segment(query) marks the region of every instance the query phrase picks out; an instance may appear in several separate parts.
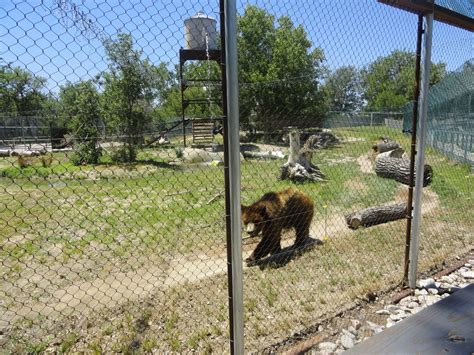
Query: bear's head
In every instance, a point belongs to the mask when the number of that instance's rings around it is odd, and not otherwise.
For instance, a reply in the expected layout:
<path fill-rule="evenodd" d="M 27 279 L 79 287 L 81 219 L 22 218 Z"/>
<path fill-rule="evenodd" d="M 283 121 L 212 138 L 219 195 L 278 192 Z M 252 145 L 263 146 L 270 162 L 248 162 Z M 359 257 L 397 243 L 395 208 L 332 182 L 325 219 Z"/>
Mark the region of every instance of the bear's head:
<path fill-rule="evenodd" d="M 242 222 L 247 233 L 252 237 L 257 236 L 261 231 L 265 222 L 268 220 L 268 216 L 267 209 L 265 205 L 255 205 L 247 206 L 241 205 Z"/>

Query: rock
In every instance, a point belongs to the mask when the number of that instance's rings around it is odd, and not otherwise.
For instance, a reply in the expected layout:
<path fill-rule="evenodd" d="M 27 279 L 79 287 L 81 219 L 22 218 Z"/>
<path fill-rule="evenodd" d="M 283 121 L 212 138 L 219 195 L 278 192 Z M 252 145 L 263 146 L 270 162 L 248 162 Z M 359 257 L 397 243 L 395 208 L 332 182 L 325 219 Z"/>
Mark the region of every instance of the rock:
<path fill-rule="evenodd" d="M 394 305 L 388 305 L 384 308 L 387 310 L 391 313 L 393 313 L 399 310 L 400 308 L 398 306 Z"/>
<path fill-rule="evenodd" d="M 408 297 L 406 297 L 401 300 L 400 299 L 399 305 L 403 306 L 407 306 L 412 300 L 410 296 Z"/>
<path fill-rule="evenodd" d="M 472 264 L 471 263 L 467 263 L 463 265 L 466 267 L 469 268 L 473 267 L 472 266 Z"/>
<path fill-rule="evenodd" d="M 441 284 L 438 287 L 442 289 L 449 289 L 451 287 L 451 283 L 454 281 L 452 281 L 448 283 L 446 282 L 439 283 Z"/>
<path fill-rule="evenodd" d="M 376 334 L 380 333 L 384 328 L 384 327 L 375 323 L 368 321 L 366 323 L 368 328 L 374 332 Z"/>
<path fill-rule="evenodd" d="M 415 314 L 422 310 L 422 307 L 415 307 L 409 311 L 413 314 Z"/>
<path fill-rule="evenodd" d="M 463 278 L 470 279 L 474 279 L 474 271 L 463 271 L 465 272 L 461 272 L 460 274 Z"/>
<path fill-rule="evenodd" d="M 388 321 L 387 319 L 386 328 L 389 328 L 396 324 L 396 322 L 395 322 L 390 319 Z"/>
<path fill-rule="evenodd" d="M 330 342 L 323 342 L 319 344 L 319 350 L 323 352 L 327 352 L 330 353 L 334 352 L 334 351 L 337 347 L 338 346 L 334 343 Z"/>
<path fill-rule="evenodd" d="M 439 301 L 442 298 L 438 295 L 429 295 L 425 297 L 427 307 Z"/>
<path fill-rule="evenodd" d="M 378 310 L 377 309 L 376 314 L 383 315 L 389 315 L 391 314 L 390 311 L 389 311 L 385 309 L 380 309 L 382 310 Z"/>
<path fill-rule="evenodd" d="M 183 154 L 182 158 L 185 163 L 193 164 L 196 163 L 209 163 L 213 161 L 222 162 L 224 161 L 224 152 L 214 152 L 202 149 L 194 148 L 190 148 L 188 147 L 183 150 Z M 244 158 L 241 152 L 240 156 L 240 160 L 243 162 Z"/>
<path fill-rule="evenodd" d="M 353 333 L 348 329 L 346 330 L 347 329 L 342 329 L 343 336 L 344 335 L 346 335 L 351 337 L 354 338 L 358 335 Z"/>
<path fill-rule="evenodd" d="M 425 288 L 431 288 L 436 287 L 435 284 L 435 280 L 432 278 L 426 278 L 428 279 L 420 280 L 419 283 L 420 287 Z"/>
<path fill-rule="evenodd" d="M 429 294 L 435 295 L 439 293 L 438 289 L 436 288 L 429 288 L 428 290 Z"/>
<path fill-rule="evenodd" d="M 403 319 L 407 317 L 407 313 L 404 311 L 400 311 L 398 314 L 398 316 L 402 319 Z"/>
<path fill-rule="evenodd" d="M 354 330 L 359 330 L 361 326 L 361 322 L 358 320 L 351 320 L 351 322 L 352 326 L 356 329 Z"/>
<path fill-rule="evenodd" d="M 343 334 L 341 338 L 341 344 L 345 349 L 349 349 L 353 347 L 355 345 L 354 342 L 354 338 L 346 334 Z"/>
<path fill-rule="evenodd" d="M 349 326 L 347 330 L 356 337 L 358 334 L 357 330 L 352 326 Z"/>
<path fill-rule="evenodd" d="M 424 288 L 431 288 L 435 287 L 435 280 L 432 278 L 428 278 L 426 279 L 420 280 L 420 286 Z"/>
<path fill-rule="evenodd" d="M 414 302 L 410 302 L 407 306 L 409 309 L 413 309 L 419 306 L 419 304 L 418 303 L 413 301 Z"/>
<path fill-rule="evenodd" d="M 400 320 L 402 319 L 396 314 L 391 314 L 389 318 L 391 320 L 395 322 L 399 321 Z"/>
<path fill-rule="evenodd" d="M 427 295 L 428 293 L 429 292 L 425 289 L 416 289 L 415 291 L 415 295 Z"/>

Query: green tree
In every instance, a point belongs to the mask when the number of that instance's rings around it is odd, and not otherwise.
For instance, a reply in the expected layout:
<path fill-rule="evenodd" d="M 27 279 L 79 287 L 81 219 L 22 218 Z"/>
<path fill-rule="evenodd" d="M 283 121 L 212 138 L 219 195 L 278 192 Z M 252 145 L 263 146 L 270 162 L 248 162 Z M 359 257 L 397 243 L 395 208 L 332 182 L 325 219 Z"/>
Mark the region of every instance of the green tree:
<path fill-rule="evenodd" d="M 415 61 L 416 57 L 413 52 L 397 50 L 387 56 L 378 58 L 366 68 L 363 71 L 362 75 L 364 88 L 365 92 L 364 95 L 367 102 L 367 109 L 374 111 L 395 111 L 399 110 L 406 104 L 411 101 L 413 97 L 415 70 Z M 446 67 L 445 63 L 431 64 L 430 85 L 433 85 L 440 81 L 446 74 Z"/>
<path fill-rule="evenodd" d="M 353 66 L 343 66 L 331 73 L 327 79 L 325 85 L 328 94 L 330 110 L 334 111 L 350 112 L 359 110 L 363 105 L 362 88 L 359 71 Z"/>
<path fill-rule="evenodd" d="M 133 41 L 131 35 L 126 33 L 119 33 L 116 41 L 108 40 L 104 42 L 106 54 L 109 61 L 109 71 L 103 74 L 104 91 L 102 97 L 102 111 L 109 127 L 120 137 L 124 144 L 120 154 L 121 160 L 129 162 L 136 160 L 136 151 L 143 141 L 143 135 L 151 119 L 150 113 L 153 109 L 153 101 L 158 95 L 159 89 L 157 71 L 146 59 L 141 59 L 142 52 L 133 48 Z"/>
<path fill-rule="evenodd" d="M 102 124 L 100 114 L 100 97 L 93 82 L 91 80 L 73 84 L 69 83 L 60 89 L 60 99 L 62 111 L 69 117 L 68 124 L 68 128 L 71 130 L 74 141 L 74 153 L 70 160 L 76 165 L 89 164 L 96 164 L 101 156 L 101 150 L 99 146 L 100 125 Z"/>
<path fill-rule="evenodd" d="M 238 37 L 239 65 L 241 84 L 241 119 L 244 124 L 253 125 L 267 132 L 289 124 L 308 125 L 316 125 L 323 116 L 326 110 L 324 92 L 320 87 L 320 81 L 325 70 L 323 66 L 324 56 L 322 49 L 313 47 L 302 25 L 295 26 L 289 17 L 284 16 L 275 21 L 275 17 L 264 10 L 254 6 L 247 6 L 244 13 L 238 20 Z"/>
<path fill-rule="evenodd" d="M 189 86 L 189 81 L 195 79 L 204 80 L 208 79 L 215 80 L 220 80 L 220 71 L 217 62 L 204 62 L 193 62 L 183 67 L 183 78 L 188 84 L 188 86 L 185 91 L 185 99 L 202 99 L 204 100 L 209 98 L 216 99 L 220 98 L 220 87 L 215 87 L 210 85 L 206 86 L 202 81 L 200 86 Z M 168 79 L 165 84 L 160 85 L 164 88 L 160 91 L 159 105 L 154 113 L 158 120 L 166 120 L 180 118 L 182 114 L 182 110 L 181 93 L 178 79 L 179 75 L 179 67 L 175 67 L 175 73 L 171 72 L 168 73 Z M 207 117 L 220 114 L 221 110 L 221 101 L 210 104 L 206 103 L 198 105 L 189 105 L 186 109 L 186 117 Z"/>
<path fill-rule="evenodd" d="M 27 116 L 37 114 L 37 111 L 42 109 L 47 97 L 42 91 L 47 83 L 45 78 L 35 76 L 25 70 L 18 67 L 0 66 L 0 111 L 9 113 L 15 115 Z"/>

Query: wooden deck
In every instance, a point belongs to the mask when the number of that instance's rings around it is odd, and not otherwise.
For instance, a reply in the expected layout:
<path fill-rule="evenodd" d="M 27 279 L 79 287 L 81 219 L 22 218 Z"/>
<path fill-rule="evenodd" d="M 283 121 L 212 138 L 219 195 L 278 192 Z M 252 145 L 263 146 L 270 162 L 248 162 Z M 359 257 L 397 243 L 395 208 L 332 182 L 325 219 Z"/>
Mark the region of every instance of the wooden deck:
<path fill-rule="evenodd" d="M 428 307 L 416 314 L 404 320 L 350 349 L 345 354 L 359 354 L 364 355 L 373 354 L 474 354 L 474 283 L 464 288 Z"/>

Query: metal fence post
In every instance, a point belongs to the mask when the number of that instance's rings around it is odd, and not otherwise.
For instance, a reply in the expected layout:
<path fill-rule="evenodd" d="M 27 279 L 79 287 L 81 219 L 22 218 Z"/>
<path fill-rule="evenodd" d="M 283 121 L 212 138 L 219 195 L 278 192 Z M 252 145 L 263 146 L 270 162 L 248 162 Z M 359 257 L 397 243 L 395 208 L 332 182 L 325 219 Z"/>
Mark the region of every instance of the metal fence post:
<path fill-rule="evenodd" d="M 422 195 L 424 171 L 424 164 L 425 146 L 427 126 L 427 116 L 429 89 L 429 83 L 431 60 L 432 34 L 433 26 L 433 13 L 426 14 L 426 24 L 424 46 L 422 81 L 420 99 L 420 114 L 419 125 L 420 130 L 418 152 L 416 161 L 415 194 L 413 213 L 412 234 L 409 257 L 409 272 L 408 279 L 410 288 L 416 288 L 416 283 L 419 248 L 419 234 L 421 222 L 421 213 Z"/>
<path fill-rule="evenodd" d="M 235 0 L 220 0 L 221 12 L 221 36 L 223 40 L 221 51 L 225 51 L 222 55 L 225 60 L 225 80 L 223 80 L 223 95 L 225 99 L 224 120 L 225 158 L 226 180 L 227 188 L 226 199 L 227 229 L 228 255 L 228 259 L 230 276 L 229 280 L 230 314 L 231 354 L 243 354 L 244 350 L 243 327 L 243 277 L 242 254 L 240 191 L 240 153 L 239 130 L 239 107 L 238 84 L 237 51 L 237 12 Z"/>

